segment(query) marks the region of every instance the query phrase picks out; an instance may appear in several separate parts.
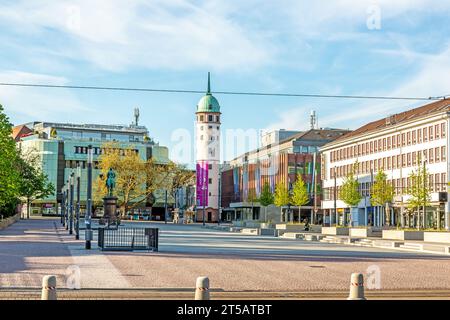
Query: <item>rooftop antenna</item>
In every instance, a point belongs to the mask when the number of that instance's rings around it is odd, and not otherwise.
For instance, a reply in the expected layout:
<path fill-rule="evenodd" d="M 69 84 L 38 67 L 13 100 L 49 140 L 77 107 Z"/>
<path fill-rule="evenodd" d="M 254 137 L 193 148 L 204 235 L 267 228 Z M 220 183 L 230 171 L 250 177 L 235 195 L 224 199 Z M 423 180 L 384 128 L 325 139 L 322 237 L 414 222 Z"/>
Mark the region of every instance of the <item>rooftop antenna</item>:
<path fill-rule="evenodd" d="M 211 94 L 210 83 L 210 72 L 208 72 L 208 81 L 207 90 L 207 94 Z"/>
<path fill-rule="evenodd" d="M 134 111 L 135 122 L 135 126 L 138 126 L 140 113 L 139 108 L 135 108 Z"/>
<path fill-rule="evenodd" d="M 315 129 L 316 128 L 317 120 L 316 112 L 313 110 L 311 110 L 310 117 L 310 125 L 311 129 Z"/>

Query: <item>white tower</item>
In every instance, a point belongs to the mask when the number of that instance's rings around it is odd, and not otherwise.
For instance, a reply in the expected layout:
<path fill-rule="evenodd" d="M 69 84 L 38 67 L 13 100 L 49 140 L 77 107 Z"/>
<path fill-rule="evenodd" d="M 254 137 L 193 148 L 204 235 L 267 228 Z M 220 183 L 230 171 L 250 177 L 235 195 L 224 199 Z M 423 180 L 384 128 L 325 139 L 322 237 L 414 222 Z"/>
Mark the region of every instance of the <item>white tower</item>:
<path fill-rule="evenodd" d="M 211 94 L 210 85 L 210 73 L 208 73 L 208 85 L 206 95 L 201 98 L 197 106 L 196 117 L 196 170 L 197 186 L 196 190 L 197 204 L 196 220 L 199 222 L 217 222 L 219 219 L 219 185 L 220 143 L 220 118 L 221 114 L 220 110 L 220 106 L 216 98 Z"/>

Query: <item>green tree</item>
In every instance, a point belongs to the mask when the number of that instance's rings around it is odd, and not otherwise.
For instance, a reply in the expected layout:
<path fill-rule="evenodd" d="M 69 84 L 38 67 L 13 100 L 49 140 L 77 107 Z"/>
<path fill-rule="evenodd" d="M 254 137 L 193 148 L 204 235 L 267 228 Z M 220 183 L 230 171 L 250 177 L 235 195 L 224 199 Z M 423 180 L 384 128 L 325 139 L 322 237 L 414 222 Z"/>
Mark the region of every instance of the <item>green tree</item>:
<path fill-rule="evenodd" d="M 359 192 L 359 184 L 357 179 L 355 176 L 355 172 L 359 163 L 355 163 L 352 167 L 352 169 L 349 173 L 344 179 L 343 184 L 341 188 L 340 197 L 349 207 L 354 207 L 358 205 L 362 198 L 361 194 Z"/>
<path fill-rule="evenodd" d="M 305 205 L 306 204 L 310 201 L 309 196 L 307 189 L 307 187 L 301 175 L 299 173 L 293 187 L 292 196 L 291 200 L 292 204 L 299 207 L 299 223 L 300 221 L 300 216 L 301 206 Z"/>
<path fill-rule="evenodd" d="M 384 206 L 386 211 L 386 219 L 387 225 L 390 225 L 390 214 L 388 214 L 390 209 L 389 204 L 392 203 L 394 196 L 394 188 L 392 184 L 387 182 L 387 175 L 381 168 L 377 173 L 375 177 L 375 181 L 372 187 L 371 194 L 371 204 L 375 206 Z"/>
<path fill-rule="evenodd" d="M 37 162 L 37 158 L 31 158 L 29 152 L 27 156 L 21 155 L 18 160 L 18 165 L 20 176 L 20 197 L 24 199 L 27 207 L 27 217 L 29 220 L 30 214 L 30 206 L 32 201 L 40 199 L 44 199 L 50 195 L 54 194 L 55 190 L 53 184 L 48 181 L 47 174 L 43 173 Z"/>
<path fill-rule="evenodd" d="M 259 198 L 259 202 L 261 205 L 265 207 L 265 215 L 264 220 L 266 223 L 267 217 L 267 206 L 274 204 L 274 196 L 270 189 L 270 187 L 268 183 L 263 184 L 263 188 Z"/>
<path fill-rule="evenodd" d="M 425 212 L 426 208 L 430 205 L 431 198 L 430 193 L 430 189 L 427 177 L 428 177 L 428 171 L 425 165 L 419 166 L 416 170 L 410 173 L 409 178 L 411 182 L 408 188 L 407 193 L 411 196 L 408 200 L 408 207 L 411 211 L 417 209 L 417 228 L 420 229 L 421 225 L 420 219 L 425 227 Z M 420 213 L 420 207 L 422 207 L 423 215 L 422 220 Z"/>
<path fill-rule="evenodd" d="M 18 198 L 20 186 L 20 176 L 16 166 L 18 157 L 18 155 L 15 143 L 11 136 L 12 128 L 8 118 L 4 112 L 2 105 L 0 105 L 0 148 L 1 152 L 0 161 L 0 210 L 3 215 L 10 215 L 14 213 L 14 210 L 19 201 Z"/>
<path fill-rule="evenodd" d="M 290 202 L 290 197 L 289 192 L 284 182 L 279 182 L 276 186 L 275 190 L 274 203 L 275 205 L 280 207 L 280 212 L 282 212 L 282 207 L 288 205 Z"/>

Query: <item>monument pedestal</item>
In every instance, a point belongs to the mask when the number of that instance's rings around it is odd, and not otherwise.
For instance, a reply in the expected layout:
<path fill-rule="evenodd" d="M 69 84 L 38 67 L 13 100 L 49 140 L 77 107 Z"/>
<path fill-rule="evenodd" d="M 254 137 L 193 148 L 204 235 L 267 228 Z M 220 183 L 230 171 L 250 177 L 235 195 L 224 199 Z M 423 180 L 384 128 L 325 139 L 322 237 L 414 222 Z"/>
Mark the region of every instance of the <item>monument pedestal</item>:
<path fill-rule="evenodd" d="M 107 196 L 109 197 L 104 197 L 103 200 L 104 214 L 103 219 L 109 222 L 109 223 L 117 221 L 117 213 L 116 215 L 117 207 L 117 202 L 118 198 L 113 196 Z"/>

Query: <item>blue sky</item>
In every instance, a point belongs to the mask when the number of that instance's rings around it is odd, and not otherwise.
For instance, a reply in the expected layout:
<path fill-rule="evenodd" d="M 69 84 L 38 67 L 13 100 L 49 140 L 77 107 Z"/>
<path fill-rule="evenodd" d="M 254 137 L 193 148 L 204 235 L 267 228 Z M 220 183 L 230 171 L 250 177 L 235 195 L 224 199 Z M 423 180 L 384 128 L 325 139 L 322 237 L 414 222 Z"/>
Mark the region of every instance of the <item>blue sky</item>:
<path fill-rule="evenodd" d="M 184 89 L 189 90 L 205 90 L 207 71 L 212 72 L 212 90 L 371 95 L 416 96 L 441 96 L 450 93 L 450 3 L 446 1 L 408 0 L 268 1 L 195 1 L 175 0 L 153 1 L 147 0 L 113 1 L 109 0 L 35 1 L 0 1 L 0 82 L 13 82 Z M 0 100 L 14 124 L 37 120 L 91 123 L 131 123 L 134 106 L 141 108 L 141 123 L 148 127 L 152 136 L 162 144 L 172 147 L 175 143 L 171 138 L 173 131 L 182 127 L 192 132 L 196 102 L 202 97 L 194 94 L 133 93 L 0 87 Z M 222 107 L 223 129 L 269 129 L 273 128 L 304 129 L 308 127 L 308 115 L 311 109 L 317 110 L 320 127 L 356 128 L 364 123 L 418 105 L 410 101 L 343 100 L 216 95 Z"/>

